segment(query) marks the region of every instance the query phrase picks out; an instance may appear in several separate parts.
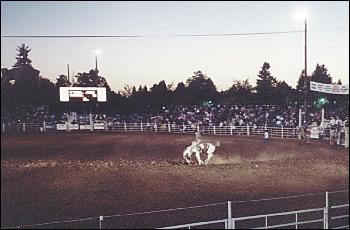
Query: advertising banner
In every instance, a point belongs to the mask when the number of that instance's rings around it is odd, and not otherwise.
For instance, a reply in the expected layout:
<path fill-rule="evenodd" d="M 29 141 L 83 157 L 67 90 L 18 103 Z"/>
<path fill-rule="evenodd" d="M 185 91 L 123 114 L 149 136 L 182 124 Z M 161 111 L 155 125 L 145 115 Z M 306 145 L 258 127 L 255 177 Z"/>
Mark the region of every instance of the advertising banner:
<path fill-rule="evenodd" d="M 310 81 L 310 90 L 315 91 L 332 94 L 349 94 L 349 85 L 341 85 L 325 84 L 312 81 Z"/>
<path fill-rule="evenodd" d="M 69 129 L 72 130 L 79 130 L 79 124 L 69 124 Z"/>
<path fill-rule="evenodd" d="M 105 128 L 105 127 L 104 123 L 94 123 L 93 125 L 93 129 L 100 130 L 104 130 Z"/>
<path fill-rule="evenodd" d="M 80 130 L 90 130 L 90 125 L 80 125 Z"/>
<path fill-rule="evenodd" d="M 59 130 L 66 130 L 67 129 L 67 125 L 65 124 L 56 124 L 56 129 Z"/>

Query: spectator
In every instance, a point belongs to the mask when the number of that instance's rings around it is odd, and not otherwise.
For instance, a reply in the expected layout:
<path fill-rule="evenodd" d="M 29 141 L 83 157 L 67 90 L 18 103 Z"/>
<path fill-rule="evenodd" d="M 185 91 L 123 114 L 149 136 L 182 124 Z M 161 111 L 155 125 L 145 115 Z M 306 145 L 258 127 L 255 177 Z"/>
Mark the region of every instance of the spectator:
<path fill-rule="evenodd" d="M 267 130 L 265 130 L 264 135 L 264 144 L 269 144 L 269 134 Z"/>

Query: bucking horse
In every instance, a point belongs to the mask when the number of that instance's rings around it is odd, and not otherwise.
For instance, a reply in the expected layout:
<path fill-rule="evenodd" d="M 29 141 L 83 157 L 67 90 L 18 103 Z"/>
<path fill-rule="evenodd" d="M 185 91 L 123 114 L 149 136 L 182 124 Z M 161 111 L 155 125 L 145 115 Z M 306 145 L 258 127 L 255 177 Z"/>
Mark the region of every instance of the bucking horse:
<path fill-rule="evenodd" d="M 192 142 L 192 145 L 187 147 L 183 152 L 183 157 L 185 161 L 189 164 L 191 164 L 191 157 L 194 152 L 197 159 L 199 165 L 207 165 L 212 157 L 214 156 L 214 154 L 216 147 L 220 145 L 220 142 L 217 141 L 215 144 L 208 142 L 202 142 L 198 143 Z M 201 158 L 201 154 L 207 154 L 207 157 L 205 161 L 204 162 Z"/>

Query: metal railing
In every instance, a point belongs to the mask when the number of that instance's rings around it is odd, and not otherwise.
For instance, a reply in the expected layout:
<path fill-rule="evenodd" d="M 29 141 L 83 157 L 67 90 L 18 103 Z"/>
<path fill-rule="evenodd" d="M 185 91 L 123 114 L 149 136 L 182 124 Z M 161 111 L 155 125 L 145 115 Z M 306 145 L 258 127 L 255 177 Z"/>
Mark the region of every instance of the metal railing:
<path fill-rule="evenodd" d="M 194 131 L 199 131 L 204 134 L 213 135 L 222 135 L 262 136 L 267 129 L 271 138 L 282 138 L 297 139 L 298 135 L 296 128 L 284 127 L 249 126 L 250 125 L 240 126 L 206 126 L 179 124 L 173 124 L 169 123 L 165 124 L 147 123 L 127 123 L 123 122 L 119 123 L 95 123 L 90 125 L 68 124 L 60 124 L 52 123 L 50 124 L 45 122 L 43 123 L 17 123 L 13 124 L 1 123 L 1 129 L 2 133 L 23 132 L 72 132 L 83 131 L 87 132 L 92 131 L 125 132 L 148 132 L 171 133 L 180 133 L 187 134 L 196 132 Z"/>
<path fill-rule="evenodd" d="M 268 214 L 248 216 L 240 217 L 232 217 L 232 203 L 246 202 L 248 201 L 237 201 L 233 202 L 229 201 L 227 202 L 228 210 L 228 218 L 226 219 L 216 220 L 204 222 L 199 222 L 159 228 L 160 229 L 176 229 L 196 227 L 200 226 L 204 227 L 208 227 L 208 225 L 215 223 L 225 223 L 225 229 L 236 229 L 236 226 L 239 221 L 244 221 L 258 219 L 264 219 L 264 225 L 257 227 L 253 227 L 250 229 L 266 229 L 286 227 L 293 226 L 297 229 L 300 228 L 300 225 L 320 223 L 324 226 L 318 228 L 329 229 L 329 228 L 336 229 L 348 229 L 349 225 L 347 224 L 339 226 L 334 226 L 330 224 L 331 219 L 332 220 L 344 219 L 349 218 L 349 214 L 337 215 L 330 215 L 330 212 L 335 209 L 337 209 L 349 207 L 349 204 L 334 205 L 332 206 L 329 205 L 329 194 L 331 193 L 348 192 L 348 190 L 343 190 L 341 191 L 326 192 L 325 207 L 292 211 Z M 294 215 L 294 221 L 289 222 L 285 223 L 275 224 L 269 225 L 269 217 L 283 216 L 287 216 Z M 311 219 L 301 221 L 297 218 L 302 214 L 309 213 L 316 213 L 318 212 L 322 214 L 322 218 Z M 279 199 L 286 199 L 307 196 L 320 195 L 318 194 L 308 194 L 306 195 L 284 197 L 268 199 L 253 200 L 247 202 Z M 349 223 L 349 220 L 345 222 L 345 223 Z"/>
<path fill-rule="evenodd" d="M 330 207 L 330 211 L 337 209 L 339 209 L 348 208 L 346 209 L 348 212 L 349 208 L 349 204 L 343 204 L 341 205 L 335 205 Z M 330 218 L 330 220 L 334 220 L 347 219 L 345 218 L 349 219 L 349 214 L 343 214 L 341 215 L 335 215 Z M 349 224 L 345 224 L 347 225 L 344 225 L 332 227 L 334 229 L 347 229 L 349 228 Z M 349 220 L 346 222 L 349 223 Z"/>
<path fill-rule="evenodd" d="M 349 218 L 349 214 L 333 215 L 329 214 L 332 210 L 344 208 L 348 210 L 349 204 L 329 205 L 329 195 L 333 193 L 344 193 L 348 194 L 349 190 L 340 190 L 342 191 L 337 191 L 322 193 L 310 194 L 262 199 L 251 200 L 231 201 L 198 206 L 162 210 L 134 213 L 101 216 L 81 219 L 58 221 L 37 224 L 27 225 L 21 225 L 9 227 L 1 227 L 5 229 L 45 227 L 55 227 L 59 224 L 71 224 L 75 223 L 84 224 L 82 223 L 89 224 L 89 228 L 104 229 L 104 223 L 107 219 L 124 217 L 129 216 L 135 216 L 168 212 L 201 208 L 205 208 L 221 205 L 227 205 L 227 218 L 215 220 L 205 221 L 164 227 L 156 228 L 159 229 L 175 229 L 197 227 L 208 227 L 212 225 L 222 229 L 236 229 L 239 222 L 255 219 L 265 219 L 263 226 L 257 226 L 251 228 L 254 229 L 267 229 L 280 227 L 295 226 L 296 229 L 301 227 L 300 225 L 319 223 L 321 224 L 319 228 L 328 229 L 330 228 L 335 229 L 344 229 L 349 228 L 349 220 L 344 220 L 344 219 Z M 250 216 L 236 217 L 232 217 L 232 204 L 255 202 L 278 200 L 282 200 L 294 198 L 298 198 L 312 196 L 319 196 L 325 194 L 325 206 L 323 207 L 274 213 Z M 294 215 L 293 221 L 285 223 L 273 224 L 269 224 L 269 218 L 279 216 L 287 216 Z M 309 213 L 318 213 L 322 215 L 322 218 L 317 217 L 317 218 L 305 220 L 301 220 L 302 214 Z M 332 224 L 331 220 L 338 220 L 342 218 L 346 224 L 340 225 Z M 347 197 L 347 203 L 348 201 L 348 195 Z"/>
<path fill-rule="evenodd" d="M 315 223 L 319 222 L 323 223 L 325 222 L 325 218 L 305 221 L 298 221 L 298 214 L 308 213 L 321 211 L 326 212 L 325 209 L 327 208 L 316 208 L 314 209 L 310 209 L 294 211 L 277 213 L 272 214 L 260 215 L 244 217 L 235 218 L 231 218 L 232 224 L 231 223 L 232 229 L 235 229 L 236 222 L 246 220 L 256 219 L 260 218 L 264 218 L 265 220 L 265 226 L 252 228 L 255 229 L 267 229 L 281 227 L 291 226 L 295 226 L 297 230 L 298 226 L 298 225 L 310 223 Z M 285 216 L 287 215 L 295 215 L 295 221 L 283 224 L 273 225 L 269 225 L 268 222 L 268 217 L 281 216 Z"/>

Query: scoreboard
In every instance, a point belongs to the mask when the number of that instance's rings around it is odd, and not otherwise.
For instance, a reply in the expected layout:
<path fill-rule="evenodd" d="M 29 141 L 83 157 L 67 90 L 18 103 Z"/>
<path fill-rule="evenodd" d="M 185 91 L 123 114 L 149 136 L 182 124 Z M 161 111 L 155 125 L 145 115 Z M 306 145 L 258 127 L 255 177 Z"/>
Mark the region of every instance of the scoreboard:
<path fill-rule="evenodd" d="M 75 101 L 78 102 L 106 102 L 106 88 L 104 87 L 61 87 L 59 88 L 60 92 L 60 101 L 63 102 Z"/>

